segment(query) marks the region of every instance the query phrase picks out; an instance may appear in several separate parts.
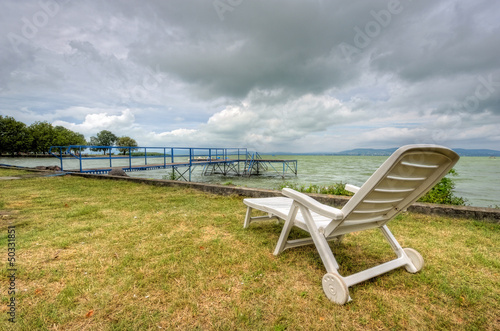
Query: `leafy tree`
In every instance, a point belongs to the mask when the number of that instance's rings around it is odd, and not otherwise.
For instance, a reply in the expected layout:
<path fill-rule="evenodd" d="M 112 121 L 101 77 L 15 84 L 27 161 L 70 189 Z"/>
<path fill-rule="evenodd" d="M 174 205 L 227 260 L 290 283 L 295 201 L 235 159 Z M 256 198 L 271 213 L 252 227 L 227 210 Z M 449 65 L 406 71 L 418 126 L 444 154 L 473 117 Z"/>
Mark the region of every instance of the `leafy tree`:
<path fill-rule="evenodd" d="M 27 127 L 24 123 L 17 121 L 11 117 L 4 117 L 0 116 L 0 153 L 6 152 L 14 154 L 22 152 L 47 153 L 51 146 L 85 145 L 87 144 L 83 135 L 60 126 L 53 127 L 51 123 L 38 121 Z"/>
<path fill-rule="evenodd" d="M 33 139 L 27 127 L 24 123 L 17 121 L 13 118 L 8 116 L 4 117 L 0 116 L 0 153 L 4 152 L 14 154 L 18 154 L 22 152 L 29 152 L 31 147 L 32 139 Z"/>
<path fill-rule="evenodd" d="M 87 144 L 83 134 L 78 133 L 61 126 L 56 126 L 54 129 L 54 136 L 53 145 L 56 146 L 82 145 L 86 145 Z"/>
<path fill-rule="evenodd" d="M 115 135 L 111 132 L 107 130 L 101 130 L 94 138 L 94 136 L 90 138 L 90 145 L 97 146 L 113 146 L 117 140 L 118 139 L 116 135 Z M 103 148 L 91 148 L 92 151 L 101 151 L 105 154 L 107 149 Z"/>
<path fill-rule="evenodd" d="M 71 138 L 70 138 L 72 143 L 70 144 L 75 145 L 86 145 L 87 143 L 83 134 L 75 132 L 72 131 L 71 134 Z"/>
<path fill-rule="evenodd" d="M 123 137 L 119 137 L 116 142 L 117 147 L 118 146 L 125 147 L 136 147 L 138 146 L 136 141 L 129 137 L 125 136 Z M 119 151 L 123 153 L 124 156 L 128 150 L 129 151 L 130 150 L 127 148 L 120 148 Z M 130 151 L 137 150 L 133 148 L 132 148 Z"/>
<path fill-rule="evenodd" d="M 42 153 L 44 154 L 49 151 L 50 147 L 54 144 L 55 133 L 54 128 L 51 124 L 45 121 L 41 122 L 38 121 L 29 126 L 28 128 L 32 137 L 32 141 L 30 150 L 35 153 Z"/>

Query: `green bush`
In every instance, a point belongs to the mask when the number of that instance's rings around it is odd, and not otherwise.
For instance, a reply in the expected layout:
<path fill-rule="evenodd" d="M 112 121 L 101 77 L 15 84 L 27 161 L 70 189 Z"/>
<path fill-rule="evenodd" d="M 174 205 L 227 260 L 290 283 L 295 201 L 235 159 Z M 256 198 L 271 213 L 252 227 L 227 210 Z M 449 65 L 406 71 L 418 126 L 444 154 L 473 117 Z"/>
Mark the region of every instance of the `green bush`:
<path fill-rule="evenodd" d="M 285 188 L 290 188 L 300 192 L 307 193 L 316 193 L 323 194 L 338 195 L 342 195 L 349 196 L 354 194 L 344 189 L 346 184 L 341 182 L 325 186 L 313 184 L 308 186 L 295 184 L 296 183 L 286 182 L 278 186 L 278 190 Z"/>
<path fill-rule="evenodd" d="M 466 205 L 466 199 L 454 195 L 455 184 L 453 180 L 447 176 L 458 176 L 457 172 L 452 168 L 448 174 L 448 175 L 442 178 L 440 182 L 437 184 L 428 192 L 417 201 L 421 202 L 434 203 L 440 204 L 459 205 Z"/>

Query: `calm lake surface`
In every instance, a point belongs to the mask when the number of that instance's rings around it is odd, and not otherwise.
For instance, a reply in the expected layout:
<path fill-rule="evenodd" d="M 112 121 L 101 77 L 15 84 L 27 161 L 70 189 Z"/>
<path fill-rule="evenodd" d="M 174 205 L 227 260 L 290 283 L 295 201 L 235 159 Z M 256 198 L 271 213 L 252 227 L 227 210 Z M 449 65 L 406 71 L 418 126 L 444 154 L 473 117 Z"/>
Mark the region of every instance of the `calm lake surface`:
<path fill-rule="evenodd" d="M 202 176 L 202 167 L 196 167 L 192 174 L 192 181 L 224 184 L 228 183 L 248 187 L 274 189 L 285 182 L 289 182 L 301 185 L 315 184 L 320 185 L 328 185 L 339 182 L 361 186 L 369 177 L 387 158 L 379 156 L 335 156 L 313 155 L 263 155 L 264 159 L 289 159 L 298 161 L 298 175 L 289 174 L 284 180 L 273 171 L 269 171 L 266 175 L 247 177 L 213 175 L 215 176 Z M 500 158 L 476 157 L 462 157 L 454 168 L 459 174 L 452 179 L 456 182 L 455 195 L 465 198 L 468 205 L 483 207 L 500 206 Z M 55 158 L 23 158 L 1 157 L 0 163 L 27 167 L 56 165 L 60 166 L 60 161 Z M 129 176 L 135 177 L 161 179 L 168 179 L 171 170 L 162 169 L 146 171 L 128 172 Z M 103 160 L 84 160 L 84 168 L 109 166 L 109 161 Z M 65 170 L 79 168 L 79 162 L 75 159 L 65 159 L 63 166 Z M 128 166 L 128 160 L 113 161 L 113 166 Z M 148 158 L 148 164 L 163 163 L 163 158 L 153 159 Z M 142 159 L 134 159 L 132 164 L 144 164 Z M 274 166 L 282 173 L 281 164 L 275 164 Z"/>

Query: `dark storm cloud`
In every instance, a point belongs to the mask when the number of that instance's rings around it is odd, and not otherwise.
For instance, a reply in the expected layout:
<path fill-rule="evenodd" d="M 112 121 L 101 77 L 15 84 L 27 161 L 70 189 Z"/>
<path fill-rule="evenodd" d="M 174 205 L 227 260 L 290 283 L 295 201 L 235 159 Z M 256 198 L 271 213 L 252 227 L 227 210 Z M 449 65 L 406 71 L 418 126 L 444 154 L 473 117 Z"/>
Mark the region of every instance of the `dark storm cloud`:
<path fill-rule="evenodd" d="M 8 0 L 1 3 L 0 115 L 14 115 L 25 122 L 48 119 L 91 135 L 101 128 L 133 133 L 146 144 L 159 145 L 205 141 L 218 145 L 236 141 L 265 149 L 322 150 L 330 141 L 332 146 L 394 146 L 400 141 L 433 142 L 464 146 L 495 147 L 500 138 L 493 126 L 500 121 L 500 67 L 498 56 L 500 49 L 500 3 L 492 1 L 442 1 L 380 0 L 367 2 L 278 0 L 274 1 L 226 0 L 201 1 L 92 1 L 46 0 L 27 2 Z M 476 146 L 482 137 L 484 146 Z"/>

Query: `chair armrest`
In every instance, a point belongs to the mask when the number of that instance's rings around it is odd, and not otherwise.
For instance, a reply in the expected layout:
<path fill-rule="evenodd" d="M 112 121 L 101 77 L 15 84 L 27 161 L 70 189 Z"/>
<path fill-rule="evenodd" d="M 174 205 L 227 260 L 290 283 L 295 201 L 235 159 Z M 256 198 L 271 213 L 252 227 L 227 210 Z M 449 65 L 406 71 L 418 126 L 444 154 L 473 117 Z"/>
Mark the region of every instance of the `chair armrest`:
<path fill-rule="evenodd" d="M 354 186 L 356 185 L 346 184 L 345 186 L 345 190 L 346 190 L 355 194 L 356 193 L 359 191 L 360 187 Z"/>
<path fill-rule="evenodd" d="M 282 190 L 282 194 L 294 200 L 303 205 L 312 211 L 323 216 L 330 218 L 334 220 L 340 220 L 344 218 L 344 215 L 341 210 L 327 205 L 325 205 L 306 195 L 289 188 L 285 188 Z"/>

